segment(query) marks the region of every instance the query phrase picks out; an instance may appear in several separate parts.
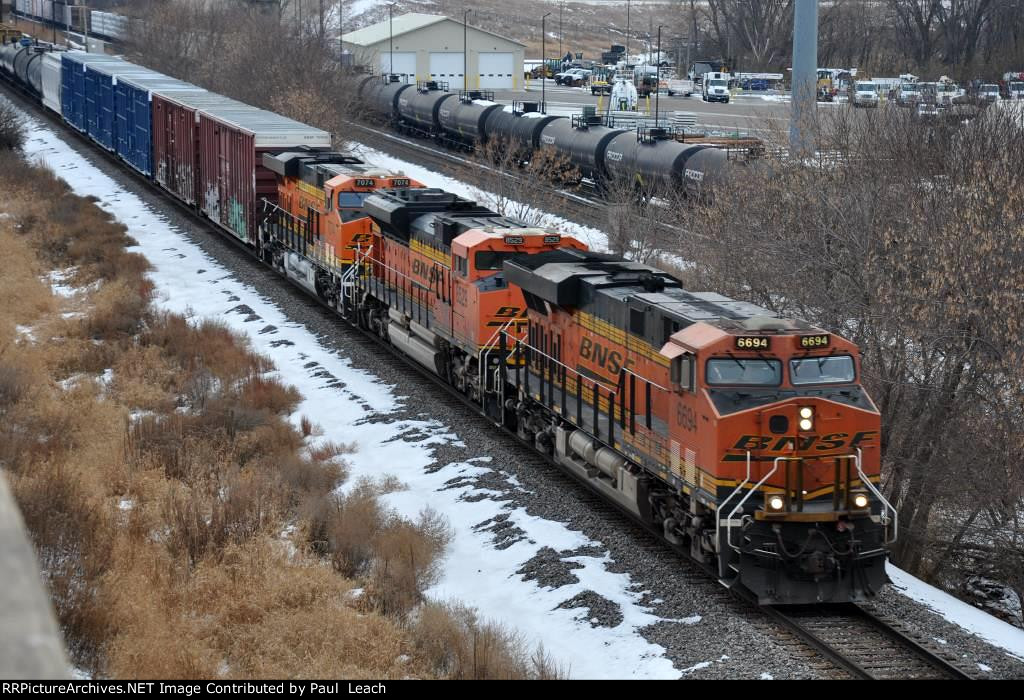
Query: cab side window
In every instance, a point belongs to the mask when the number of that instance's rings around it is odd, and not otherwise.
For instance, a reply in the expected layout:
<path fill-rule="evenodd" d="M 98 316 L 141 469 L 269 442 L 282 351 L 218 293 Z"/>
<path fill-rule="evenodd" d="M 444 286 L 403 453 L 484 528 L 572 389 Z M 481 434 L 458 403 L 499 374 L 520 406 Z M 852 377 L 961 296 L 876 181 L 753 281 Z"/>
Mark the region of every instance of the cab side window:
<path fill-rule="evenodd" d="M 461 276 L 464 277 L 468 276 L 468 259 L 457 255 L 454 256 L 455 268 L 456 272 Z"/>

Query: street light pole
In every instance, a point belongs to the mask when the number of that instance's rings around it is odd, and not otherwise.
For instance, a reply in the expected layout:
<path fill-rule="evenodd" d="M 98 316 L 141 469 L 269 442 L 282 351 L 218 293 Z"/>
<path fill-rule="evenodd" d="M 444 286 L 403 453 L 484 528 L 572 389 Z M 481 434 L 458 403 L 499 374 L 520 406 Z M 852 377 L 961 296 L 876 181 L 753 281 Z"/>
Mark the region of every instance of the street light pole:
<path fill-rule="evenodd" d="M 549 12 L 542 16 L 542 90 L 542 97 L 541 110 L 542 114 L 546 114 L 546 75 L 547 71 L 546 56 L 546 17 L 553 13 Z"/>
<path fill-rule="evenodd" d="M 393 65 L 393 9 L 396 4 L 392 3 L 388 5 L 389 19 L 389 81 L 392 80 L 390 76 L 394 74 Z"/>
<path fill-rule="evenodd" d="M 472 9 L 468 9 L 464 11 L 464 75 L 463 73 L 464 81 L 463 90 L 469 90 L 468 79 L 468 49 L 467 38 L 468 36 L 467 21 L 468 14 L 472 12 Z"/>
<path fill-rule="evenodd" d="M 656 98 L 655 121 L 655 127 L 659 127 L 660 113 L 660 74 L 661 52 L 661 33 L 663 25 L 658 25 L 657 53 L 655 62 L 656 72 Z"/>
<path fill-rule="evenodd" d="M 559 6 L 559 56 L 560 60 L 563 56 L 562 49 L 563 44 L 562 41 L 562 36 L 563 26 L 562 21 L 564 6 L 564 1 Z"/>
<path fill-rule="evenodd" d="M 629 49 L 630 27 L 630 0 L 627 0 L 627 18 L 626 41 L 626 47 L 625 45 L 626 52 L 625 54 L 627 67 L 629 64 Z"/>

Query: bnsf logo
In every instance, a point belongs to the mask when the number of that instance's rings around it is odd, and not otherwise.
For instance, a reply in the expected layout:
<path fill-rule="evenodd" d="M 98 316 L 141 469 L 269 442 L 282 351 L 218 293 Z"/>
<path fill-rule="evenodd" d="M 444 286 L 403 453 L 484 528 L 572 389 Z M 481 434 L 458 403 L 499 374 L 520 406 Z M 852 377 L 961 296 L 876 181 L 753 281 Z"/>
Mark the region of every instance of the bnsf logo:
<path fill-rule="evenodd" d="M 590 338 L 585 337 L 581 341 L 579 350 L 579 354 L 582 358 L 590 361 L 607 370 L 614 375 L 618 375 L 624 365 L 629 366 L 629 362 L 624 363 L 622 353 L 604 346 Z"/>
<path fill-rule="evenodd" d="M 436 267 L 422 260 L 417 259 L 413 260 L 412 269 L 414 274 L 429 279 L 431 283 L 432 283 L 442 278 L 442 272 Z"/>
<path fill-rule="evenodd" d="M 745 461 L 747 451 L 789 452 L 795 449 L 800 451 L 833 452 L 841 450 L 852 454 L 861 444 L 875 439 L 878 435 L 878 431 L 863 431 L 852 434 L 846 433 L 833 433 L 820 436 L 812 435 L 798 439 L 792 436 L 773 437 L 769 436 L 749 435 L 742 435 L 731 450 L 740 450 L 745 454 L 726 454 L 722 461 Z"/>

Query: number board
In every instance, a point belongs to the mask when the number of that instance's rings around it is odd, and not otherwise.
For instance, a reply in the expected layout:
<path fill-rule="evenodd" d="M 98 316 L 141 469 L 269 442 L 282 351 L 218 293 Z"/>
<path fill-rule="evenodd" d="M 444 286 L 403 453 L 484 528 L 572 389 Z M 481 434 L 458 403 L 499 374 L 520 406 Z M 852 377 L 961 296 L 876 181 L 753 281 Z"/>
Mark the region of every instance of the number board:
<path fill-rule="evenodd" d="M 408 187 L 410 184 L 410 179 L 406 178 L 392 178 L 392 187 Z"/>
<path fill-rule="evenodd" d="M 520 236 L 504 236 L 504 242 L 509 245 L 522 245 L 525 241 L 524 237 Z"/>
<path fill-rule="evenodd" d="M 830 334 L 819 334 L 817 335 L 807 335 L 799 337 L 799 347 L 802 349 L 811 349 L 828 347 L 830 344 Z"/>
<path fill-rule="evenodd" d="M 745 350 L 769 350 L 770 346 L 770 337 L 760 336 L 737 336 L 735 339 L 735 348 Z"/>
<path fill-rule="evenodd" d="M 376 183 L 374 179 L 370 178 L 356 178 L 355 181 L 355 187 L 374 187 Z"/>
<path fill-rule="evenodd" d="M 543 239 L 543 244 L 556 244 L 561 241 L 561 237 L 558 235 L 546 235 Z"/>

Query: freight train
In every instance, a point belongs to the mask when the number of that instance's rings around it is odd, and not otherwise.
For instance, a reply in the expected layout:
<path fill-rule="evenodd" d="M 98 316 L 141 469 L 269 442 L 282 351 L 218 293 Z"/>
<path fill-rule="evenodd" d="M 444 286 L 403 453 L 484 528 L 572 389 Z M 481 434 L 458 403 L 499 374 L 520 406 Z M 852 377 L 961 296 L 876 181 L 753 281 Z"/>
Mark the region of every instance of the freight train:
<path fill-rule="evenodd" d="M 671 188 L 691 197 L 706 196 L 726 174 L 730 166 L 729 155 L 725 150 L 704 144 L 685 144 L 674 140 L 669 130 L 661 128 L 640 128 L 634 131 L 606 127 L 599 115 L 582 114 L 569 117 L 540 114 L 537 103 L 520 102 L 507 106 L 493 102 L 493 93 L 482 91 L 447 92 L 443 83 L 432 81 L 414 85 L 399 81 L 396 76 L 370 76 L 359 80 L 358 95 L 366 110 L 379 116 L 403 133 L 436 140 L 462 149 L 493 143 L 504 149 L 511 148 L 527 161 L 532 153 L 543 148 L 554 150 L 582 178 L 601 186 L 615 180 L 630 182 L 646 188 Z"/>
<path fill-rule="evenodd" d="M 84 136 L 241 242 L 259 259 L 463 397 L 500 429 L 511 433 L 703 564 L 726 585 L 744 587 L 765 604 L 866 601 L 884 586 L 887 549 L 896 536 L 896 513 L 878 489 L 880 462 L 880 414 L 860 382 L 860 359 L 856 346 L 838 335 L 714 293 L 686 291 L 678 279 L 651 267 L 593 251 L 569 234 L 522 224 L 469 200 L 329 150 L 329 134 L 115 59 L 17 45 L 0 50 L 2 72 Z"/>

